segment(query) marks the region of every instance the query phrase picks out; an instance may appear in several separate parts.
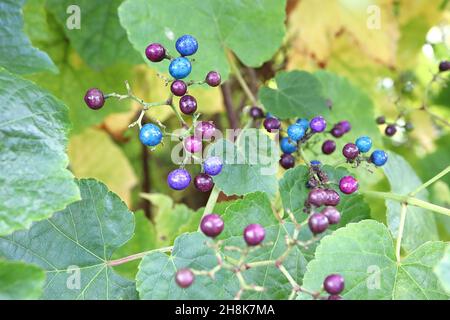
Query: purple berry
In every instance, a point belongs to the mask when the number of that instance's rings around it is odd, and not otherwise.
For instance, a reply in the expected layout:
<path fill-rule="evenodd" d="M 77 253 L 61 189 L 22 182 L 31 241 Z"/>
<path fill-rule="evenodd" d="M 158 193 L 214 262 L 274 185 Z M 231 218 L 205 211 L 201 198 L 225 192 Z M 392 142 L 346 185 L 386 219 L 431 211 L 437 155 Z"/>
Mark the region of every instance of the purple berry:
<path fill-rule="evenodd" d="M 265 119 L 263 124 L 265 128 L 268 132 L 274 132 L 280 128 L 281 124 L 281 122 L 276 118 L 271 117 Z"/>
<path fill-rule="evenodd" d="M 323 232 L 328 228 L 329 222 L 327 218 L 324 214 L 320 213 L 314 213 L 309 217 L 308 224 L 310 229 L 313 234 L 318 234 Z"/>
<path fill-rule="evenodd" d="M 310 127 L 313 132 L 322 132 L 324 131 L 326 127 L 326 123 L 325 119 L 321 116 L 320 116 L 313 118 L 310 122 Z"/>
<path fill-rule="evenodd" d="M 341 275 L 337 274 L 332 274 L 328 276 L 324 279 L 323 286 L 326 292 L 332 295 L 337 295 L 341 293 L 344 289 L 345 285 L 344 283 L 344 279 Z"/>
<path fill-rule="evenodd" d="M 205 139 L 207 140 L 214 136 L 216 128 L 214 124 L 212 122 L 202 121 L 197 124 L 195 130 L 195 135 L 201 138 L 201 139 Z"/>
<path fill-rule="evenodd" d="M 356 179 L 354 177 L 350 176 L 344 176 L 344 177 L 340 179 L 339 185 L 340 191 L 346 194 L 351 194 L 355 192 L 358 188 L 358 183 Z"/>
<path fill-rule="evenodd" d="M 327 199 L 327 192 L 323 189 L 317 188 L 311 190 L 308 195 L 307 202 L 311 205 L 318 207 L 324 205 Z"/>
<path fill-rule="evenodd" d="M 214 185 L 212 177 L 207 174 L 203 173 L 199 173 L 194 179 L 194 185 L 196 189 L 202 192 L 207 192 L 211 190 L 212 189 Z"/>
<path fill-rule="evenodd" d="M 334 207 L 330 206 L 326 207 L 321 211 L 322 214 L 326 216 L 329 222 L 329 224 L 338 224 L 340 220 L 341 216 L 339 211 Z"/>
<path fill-rule="evenodd" d="M 341 296 L 337 295 L 330 295 L 328 298 L 328 300 L 343 300 L 343 298 Z"/>
<path fill-rule="evenodd" d="M 188 171 L 184 169 L 177 169 L 170 172 L 167 178 L 168 185 L 173 189 L 176 190 L 182 190 L 186 188 L 187 188 L 190 183 L 191 179 L 191 177 Z"/>
<path fill-rule="evenodd" d="M 185 82 L 181 80 L 176 80 L 172 82 L 171 87 L 171 92 L 176 96 L 180 96 L 180 97 L 185 95 L 187 91 L 187 86 Z"/>
<path fill-rule="evenodd" d="M 351 129 L 351 125 L 349 121 L 345 120 L 341 121 L 335 126 L 341 129 L 344 133 L 344 134 L 349 132 Z"/>
<path fill-rule="evenodd" d="M 335 190 L 329 189 L 325 189 L 326 197 L 324 203 L 325 205 L 330 206 L 336 206 L 339 204 L 340 200 L 340 195 Z"/>
<path fill-rule="evenodd" d="M 265 236 L 265 230 L 261 225 L 257 224 L 250 224 L 245 228 L 244 233 L 244 239 L 248 246 L 255 246 L 259 244 L 264 240 Z"/>
<path fill-rule="evenodd" d="M 194 280 L 194 276 L 193 272 L 189 269 L 181 269 L 176 272 L 175 280 L 179 287 L 180 286 L 182 288 L 188 288 L 192 284 Z"/>
<path fill-rule="evenodd" d="M 166 52 L 164 47 L 161 44 L 157 43 L 153 43 L 146 47 L 145 53 L 148 59 L 153 62 L 159 62 L 163 60 L 166 56 Z"/>
<path fill-rule="evenodd" d="M 209 86 L 214 87 L 220 85 L 221 81 L 221 76 L 218 72 L 214 71 L 210 71 L 207 75 L 205 79 L 205 81 Z"/>
<path fill-rule="evenodd" d="M 391 124 L 392 125 L 388 125 L 385 129 L 385 134 L 390 137 L 394 135 L 397 131 L 396 126 Z"/>
<path fill-rule="evenodd" d="M 193 96 L 189 95 L 185 95 L 180 99 L 179 104 L 180 110 L 185 114 L 189 114 L 187 115 L 194 113 L 197 109 L 197 102 L 195 98 Z"/>
<path fill-rule="evenodd" d="M 204 160 L 203 167 L 204 170 L 206 174 L 213 176 L 218 175 L 222 170 L 223 164 L 222 160 L 218 157 L 217 156 L 213 156 L 208 158 Z"/>
<path fill-rule="evenodd" d="M 214 238 L 216 237 L 223 231 L 224 227 L 224 222 L 220 216 L 216 214 L 206 214 L 202 219 L 200 224 L 200 228 L 201 230 L 206 236 Z"/>
<path fill-rule="evenodd" d="M 256 106 L 254 106 L 250 108 L 249 113 L 252 118 L 255 119 L 263 118 L 264 117 L 264 113 L 262 109 Z"/>
<path fill-rule="evenodd" d="M 322 151 L 323 153 L 328 155 L 333 153 L 335 151 L 336 147 L 336 143 L 332 140 L 326 140 L 322 145 Z"/>
<path fill-rule="evenodd" d="M 199 138 L 194 136 L 190 136 L 184 140 L 184 147 L 187 152 L 192 153 L 196 153 L 202 150 L 202 142 Z"/>
<path fill-rule="evenodd" d="M 338 138 L 343 136 L 344 134 L 344 132 L 342 128 L 338 126 L 334 126 L 331 130 L 330 132 L 333 137 Z"/>
<path fill-rule="evenodd" d="M 282 154 L 281 158 L 280 158 L 279 162 L 282 167 L 287 170 L 288 169 L 293 168 L 295 165 L 295 158 L 290 154 Z"/>
<path fill-rule="evenodd" d="M 386 120 L 384 116 L 380 116 L 376 118 L 376 123 L 380 125 L 385 124 Z"/>
<path fill-rule="evenodd" d="M 440 72 L 444 72 L 450 70 L 450 61 L 441 61 L 439 64 L 439 70 Z"/>
<path fill-rule="evenodd" d="M 94 110 L 98 110 L 99 109 L 104 105 L 105 99 L 102 91 L 96 88 L 90 88 L 86 93 L 84 97 L 84 100 L 88 107 Z"/>
<path fill-rule="evenodd" d="M 349 160 L 353 160 L 358 156 L 359 152 L 359 150 L 357 146 L 353 143 L 347 143 L 343 148 L 342 152 L 344 156 L 345 157 Z"/>

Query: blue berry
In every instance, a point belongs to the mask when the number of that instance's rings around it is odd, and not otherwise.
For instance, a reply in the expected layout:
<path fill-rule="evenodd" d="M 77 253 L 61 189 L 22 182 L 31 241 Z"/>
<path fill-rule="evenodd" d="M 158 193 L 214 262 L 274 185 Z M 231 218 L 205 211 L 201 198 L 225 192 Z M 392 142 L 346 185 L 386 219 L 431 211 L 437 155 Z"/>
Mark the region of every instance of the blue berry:
<path fill-rule="evenodd" d="M 170 187 L 175 190 L 182 190 L 188 187 L 191 181 L 191 177 L 188 171 L 184 169 L 177 169 L 170 172 L 167 178 L 167 182 Z"/>
<path fill-rule="evenodd" d="M 285 137 L 280 140 L 280 147 L 284 154 L 285 153 L 290 154 L 296 151 L 297 149 L 297 148 L 296 144 L 287 137 Z"/>
<path fill-rule="evenodd" d="M 181 57 L 179 57 L 173 60 L 172 60 L 169 66 L 169 72 L 173 78 L 178 79 L 182 79 L 186 77 L 190 74 L 192 67 L 191 68 L 191 63 L 187 58 Z"/>
<path fill-rule="evenodd" d="M 326 127 L 326 123 L 325 119 L 321 116 L 320 116 L 313 118 L 310 122 L 310 127 L 313 132 L 322 132 L 324 131 Z"/>
<path fill-rule="evenodd" d="M 139 136 L 141 142 L 145 145 L 150 146 L 154 146 L 158 145 L 161 141 L 163 136 L 161 131 L 159 127 L 153 124 L 149 123 L 143 126 L 140 131 Z"/>
<path fill-rule="evenodd" d="M 371 154 L 370 159 L 373 164 L 377 166 L 382 166 L 387 162 L 388 158 L 388 157 L 387 153 L 381 150 L 376 150 Z"/>
<path fill-rule="evenodd" d="M 309 128 L 309 120 L 305 118 L 301 118 L 297 120 L 296 123 L 303 127 L 303 128 L 305 131 L 306 132 Z"/>
<path fill-rule="evenodd" d="M 196 39 L 193 36 L 189 35 L 182 35 L 176 42 L 176 50 L 183 56 L 187 56 L 195 54 L 198 49 L 198 43 Z"/>
<path fill-rule="evenodd" d="M 321 162 L 317 160 L 311 160 L 310 163 L 312 166 L 320 166 L 321 164 Z"/>
<path fill-rule="evenodd" d="M 213 176 L 214 176 L 220 173 L 222 169 L 223 165 L 223 164 L 222 160 L 218 157 L 214 156 L 215 157 L 210 157 L 206 159 L 205 160 L 203 164 L 203 168 L 206 174 Z"/>
<path fill-rule="evenodd" d="M 302 139 L 305 134 L 305 129 L 299 124 L 292 124 L 294 125 L 290 125 L 287 130 L 288 135 L 291 139 L 295 141 L 300 141 L 298 140 Z"/>
<path fill-rule="evenodd" d="M 355 143 L 357 147 L 360 152 L 365 153 L 369 151 L 371 149 L 372 145 L 372 140 L 367 136 L 360 136 L 355 142 Z"/>

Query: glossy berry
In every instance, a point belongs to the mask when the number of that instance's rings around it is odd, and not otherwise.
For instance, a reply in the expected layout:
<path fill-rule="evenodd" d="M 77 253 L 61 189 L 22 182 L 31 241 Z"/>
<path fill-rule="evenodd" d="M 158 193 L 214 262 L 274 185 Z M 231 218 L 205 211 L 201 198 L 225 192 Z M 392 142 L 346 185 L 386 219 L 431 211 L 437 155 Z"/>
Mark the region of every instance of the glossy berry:
<path fill-rule="evenodd" d="M 304 137 L 305 133 L 305 131 L 303 127 L 299 124 L 293 124 L 288 127 L 287 132 L 290 139 L 294 141 L 298 141 Z"/>
<path fill-rule="evenodd" d="M 184 35 L 177 39 L 175 46 L 176 46 L 176 50 L 183 56 L 189 56 L 195 54 L 198 49 L 198 43 L 196 39 L 193 36 L 189 35 Z"/>
<path fill-rule="evenodd" d="M 330 295 L 328 298 L 328 300 L 343 300 L 343 298 L 341 296 L 337 295 Z"/>
<path fill-rule="evenodd" d="M 214 87 L 220 85 L 221 81 L 221 76 L 218 72 L 214 71 L 210 71 L 207 75 L 205 79 L 205 81 L 209 86 Z"/>
<path fill-rule="evenodd" d="M 214 136 L 216 129 L 215 125 L 212 122 L 202 121 L 196 125 L 195 131 L 195 135 L 202 139 L 210 139 Z"/>
<path fill-rule="evenodd" d="M 263 124 L 265 128 L 268 132 L 273 132 L 279 129 L 281 125 L 281 123 L 277 118 L 269 117 L 265 119 Z"/>
<path fill-rule="evenodd" d="M 358 188 L 358 183 L 356 179 L 354 177 L 350 176 L 344 176 L 344 177 L 340 179 L 339 185 L 340 191 L 346 194 L 351 194 L 355 192 Z"/>
<path fill-rule="evenodd" d="M 144 145 L 149 146 L 154 146 L 158 145 L 161 141 L 163 136 L 161 130 L 158 126 L 154 124 L 148 123 L 143 126 L 140 130 L 139 136 L 140 140 Z"/>
<path fill-rule="evenodd" d="M 385 124 L 386 120 L 384 116 L 380 116 L 376 118 L 376 123 L 380 125 L 383 124 Z"/>
<path fill-rule="evenodd" d="M 295 142 L 291 141 L 288 137 L 285 137 L 280 140 L 280 147 L 283 152 L 283 153 L 290 154 L 296 151 L 297 150 L 297 146 Z"/>
<path fill-rule="evenodd" d="M 190 183 L 191 179 L 191 177 L 188 171 L 184 169 L 176 169 L 172 171 L 168 174 L 167 180 L 168 184 L 172 189 L 177 190 L 182 190 L 188 187 Z"/>
<path fill-rule="evenodd" d="M 341 121 L 335 126 L 341 129 L 344 133 L 349 133 L 347 132 L 351 131 L 351 125 L 349 121 L 345 120 Z"/>
<path fill-rule="evenodd" d="M 88 107 L 94 110 L 98 110 L 99 109 L 104 105 L 105 101 L 105 99 L 102 91 L 96 88 L 90 88 L 86 93 L 84 97 L 84 100 Z"/>
<path fill-rule="evenodd" d="M 212 177 L 204 173 L 201 173 L 194 177 L 194 185 L 196 189 L 202 192 L 207 192 L 211 190 L 213 188 L 214 184 Z"/>
<path fill-rule="evenodd" d="M 324 205 L 327 199 L 327 192 L 323 189 L 317 188 L 311 190 L 308 195 L 307 202 L 311 205 L 318 207 Z"/>
<path fill-rule="evenodd" d="M 359 152 L 364 153 L 368 152 L 371 149 L 372 145 L 372 140 L 367 136 L 360 136 L 355 142 L 356 145 L 359 151 Z"/>
<path fill-rule="evenodd" d="M 342 152 L 344 156 L 345 157 L 349 160 L 353 160 L 354 159 L 358 156 L 359 152 L 359 150 L 357 146 L 355 144 L 351 143 L 347 143 L 343 148 Z"/>
<path fill-rule="evenodd" d="M 213 176 L 214 176 L 220 173 L 222 169 L 223 165 L 223 164 L 222 160 L 218 157 L 216 156 L 212 156 L 214 157 L 210 157 L 204 160 L 203 167 L 204 170 L 206 174 Z"/>
<path fill-rule="evenodd" d="M 321 164 L 321 162 L 317 160 L 311 160 L 310 163 L 311 166 L 320 166 Z"/>
<path fill-rule="evenodd" d="M 388 158 L 388 156 L 386 152 L 381 150 L 377 150 L 373 151 L 370 157 L 370 161 L 375 165 L 378 166 L 382 166 L 387 162 Z"/>
<path fill-rule="evenodd" d="M 195 277 L 194 276 L 193 272 L 189 269 L 181 269 L 176 272 L 175 280 L 178 286 L 179 286 L 182 288 L 187 288 L 192 285 L 193 282 Z"/>
<path fill-rule="evenodd" d="M 184 141 L 184 147 L 187 152 L 192 153 L 196 153 L 202 150 L 202 142 L 199 138 L 194 136 L 189 136 L 191 137 L 187 137 Z"/>
<path fill-rule="evenodd" d="M 323 281 L 323 286 L 326 292 L 332 295 L 337 295 L 341 293 L 344 289 L 345 285 L 344 284 L 344 279 L 341 275 L 337 274 L 331 274 L 325 278 L 324 283 Z"/>
<path fill-rule="evenodd" d="M 324 131 L 326 127 L 326 123 L 325 119 L 321 116 L 320 116 L 313 118 L 310 122 L 310 127 L 313 132 L 322 132 Z"/>
<path fill-rule="evenodd" d="M 297 120 L 296 123 L 300 125 L 305 131 L 306 132 L 309 128 L 309 120 L 305 118 L 301 118 Z"/>
<path fill-rule="evenodd" d="M 207 236 L 212 238 L 216 237 L 223 231 L 224 227 L 224 222 L 220 216 L 216 214 L 206 214 L 202 219 L 200 224 L 200 228 L 203 233 Z"/>
<path fill-rule="evenodd" d="M 329 222 L 329 224 L 338 224 L 340 220 L 341 216 L 339 211 L 334 207 L 330 206 L 326 207 L 321 211 L 322 214 L 326 216 Z"/>
<path fill-rule="evenodd" d="M 341 127 L 337 126 L 334 126 L 331 130 L 330 132 L 333 137 L 338 138 L 343 136 L 345 132 L 344 131 Z"/>
<path fill-rule="evenodd" d="M 148 46 L 147 47 L 145 51 L 146 56 L 150 61 L 155 62 L 159 62 L 163 60 L 166 56 L 166 52 L 164 47 L 161 44 L 157 43 L 153 43 Z"/>
<path fill-rule="evenodd" d="M 313 234 L 318 234 L 323 232 L 328 228 L 329 224 L 329 222 L 326 216 L 321 213 L 315 213 L 310 216 L 308 220 L 308 224 L 310 229 Z"/>
<path fill-rule="evenodd" d="M 441 61 L 439 64 L 439 70 L 440 72 L 444 72 L 450 70 L 450 61 Z"/>
<path fill-rule="evenodd" d="M 264 113 L 262 109 L 256 106 L 254 106 L 250 108 L 249 113 L 250 117 L 254 118 L 252 119 L 257 119 L 262 118 L 264 117 Z"/>
<path fill-rule="evenodd" d="M 395 125 L 388 125 L 385 129 L 385 133 L 386 135 L 392 137 L 390 136 L 396 135 L 394 134 L 398 131 L 397 130 Z"/>
<path fill-rule="evenodd" d="M 190 74 L 192 68 L 191 63 L 187 58 L 181 57 L 179 57 L 172 60 L 169 66 L 169 72 L 172 77 L 176 79 L 182 79 L 186 77 Z"/>
<path fill-rule="evenodd" d="M 340 200 L 340 195 L 335 190 L 331 189 L 325 189 L 326 196 L 324 201 L 323 203 L 328 206 L 336 206 L 339 204 Z"/>
<path fill-rule="evenodd" d="M 195 98 L 193 96 L 189 95 L 184 95 L 184 96 L 180 98 L 179 103 L 180 110 L 185 114 L 189 114 L 187 115 L 194 113 L 197 109 L 197 102 Z"/>
<path fill-rule="evenodd" d="M 264 240 L 265 236 L 265 230 L 261 225 L 257 224 L 249 224 L 244 230 L 244 239 L 248 246 L 255 246 L 259 244 Z"/>
<path fill-rule="evenodd" d="M 322 145 L 322 151 L 323 153 L 328 155 L 333 153 L 335 151 L 336 147 L 336 143 L 332 140 L 326 140 Z"/>
<path fill-rule="evenodd" d="M 173 81 L 170 88 L 171 88 L 171 92 L 176 96 L 182 96 L 186 94 L 187 90 L 187 86 L 185 82 L 181 80 L 177 80 Z"/>
<path fill-rule="evenodd" d="M 286 170 L 294 167 L 295 165 L 295 159 L 291 154 L 283 153 L 279 161 L 280 165 Z"/>

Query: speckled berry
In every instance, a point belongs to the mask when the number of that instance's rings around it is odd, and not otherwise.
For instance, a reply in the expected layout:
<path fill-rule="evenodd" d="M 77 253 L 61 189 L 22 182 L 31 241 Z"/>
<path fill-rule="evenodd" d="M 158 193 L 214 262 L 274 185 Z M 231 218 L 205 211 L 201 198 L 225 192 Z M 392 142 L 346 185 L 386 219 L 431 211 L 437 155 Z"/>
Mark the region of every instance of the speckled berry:
<path fill-rule="evenodd" d="M 181 269 L 176 272 L 175 280 L 178 286 L 179 286 L 182 288 L 187 288 L 192 285 L 193 282 L 195 277 L 193 273 L 190 269 Z"/>
<path fill-rule="evenodd" d="M 143 126 L 140 130 L 139 137 L 140 140 L 144 145 L 152 147 L 158 145 L 161 141 L 163 137 L 161 130 L 157 125 L 150 123 L 148 123 Z"/>
<path fill-rule="evenodd" d="M 297 144 L 293 141 L 288 138 L 289 137 L 285 137 L 280 140 L 280 147 L 283 152 L 283 153 L 290 154 L 296 151 L 297 149 Z"/>
<path fill-rule="evenodd" d="M 336 147 L 336 143 L 332 140 L 326 140 L 322 145 L 322 152 L 327 155 L 331 154 L 335 151 Z"/>
<path fill-rule="evenodd" d="M 301 119 L 297 119 L 296 123 L 300 125 L 305 131 L 306 132 L 309 128 L 309 120 L 305 118 L 299 118 Z"/>
<path fill-rule="evenodd" d="M 149 45 L 148 45 L 145 51 L 146 56 L 150 61 L 155 62 L 159 62 L 163 60 L 166 56 L 166 52 L 164 47 L 161 44 L 157 43 L 153 43 Z"/>
<path fill-rule="evenodd" d="M 171 92 L 176 96 L 180 96 L 180 97 L 186 94 L 187 90 L 187 86 L 185 82 L 181 80 L 176 80 L 172 82 L 171 87 Z"/>
<path fill-rule="evenodd" d="M 344 279 L 341 275 L 337 274 L 332 274 L 328 276 L 324 279 L 323 286 L 326 292 L 332 295 L 337 295 L 341 293 L 344 289 L 345 285 L 344 283 Z"/>
<path fill-rule="evenodd" d="M 360 136 L 355 142 L 356 145 L 359 151 L 359 152 L 364 153 L 368 152 L 371 149 L 372 145 L 372 140 L 367 136 Z"/>
<path fill-rule="evenodd" d="M 279 162 L 282 167 L 287 170 L 288 169 L 293 168 L 295 165 L 295 158 L 290 154 L 285 154 L 287 153 L 283 154 L 282 155 L 279 161 Z"/>
<path fill-rule="evenodd" d="M 277 118 L 269 117 L 265 119 L 263 124 L 265 128 L 268 132 L 274 132 L 280 128 L 281 124 L 281 123 Z"/>
<path fill-rule="evenodd" d="M 220 216 L 216 214 L 206 214 L 202 219 L 200 224 L 200 228 L 203 233 L 207 236 L 213 238 L 218 236 L 223 231 L 224 227 L 224 222 Z"/>
<path fill-rule="evenodd" d="M 382 166 L 387 162 L 388 158 L 388 156 L 386 152 L 382 150 L 374 150 L 371 155 L 370 157 L 370 161 L 375 165 L 378 166 Z"/>
<path fill-rule="evenodd" d="M 340 213 L 336 208 L 332 206 L 327 206 L 329 207 L 325 207 L 321 212 L 322 214 L 326 216 L 329 222 L 329 224 L 338 224 L 340 221 L 341 217 Z"/>
<path fill-rule="evenodd" d="M 351 194 L 358 190 L 358 183 L 357 181 L 354 177 L 350 176 L 344 176 L 344 177 L 340 179 L 339 185 L 340 191 L 346 194 Z"/>
<path fill-rule="evenodd" d="M 324 201 L 324 205 L 331 206 L 336 206 L 338 205 L 340 201 L 340 197 L 339 193 L 332 189 L 325 189 L 326 196 Z"/>
<path fill-rule="evenodd" d="M 244 239 L 248 246 L 254 246 L 258 245 L 264 240 L 265 236 L 265 229 L 259 224 L 249 224 L 244 230 Z"/>
<path fill-rule="evenodd" d="M 313 132 L 322 132 L 324 131 L 326 127 L 326 123 L 325 119 L 321 116 L 320 116 L 313 118 L 310 122 L 310 127 Z"/>
<path fill-rule="evenodd" d="M 214 126 L 213 122 L 207 121 L 202 121 L 197 123 L 195 130 L 195 135 L 202 139 L 206 139 L 206 140 L 210 139 L 214 136 L 216 129 L 215 124 Z"/>
<path fill-rule="evenodd" d="M 310 229 L 313 234 L 319 234 L 323 232 L 328 228 L 329 224 L 329 222 L 326 216 L 321 213 L 315 213 L 310 216 L 308 220 L 308 224 Z"/>
<path fill-rule="evenodd" d="M 317 188 L 311 190 L 308 195 L 307 202 L 311 205 L 318 207 L 324 205 L 327 199 L 327 192 L 323 189 Z"/>
<path fill-rule="evenodd" d="M 207 75 L 205 79 L 205 81 L 209 86 L 214 87 L 220 85 L 221 81 L 221 77 L 219 73 L 215 71 L 210 71 Z"/>
<path fill-rule="evenodd" d="M 202 192 L 207 192 L 211 190 L 213 188 L 214 184 L 212 177 L 207 174 L 203 173 L 201 173 L 194 177 L 194 185 L 196 189 Z"/>
<path fill-rule="evenodd" d="M 168 174 L 167 181 L 169 187 L 175 190 L 182 190 L 188 187 L 190 183 L 191 179 L 191 177 L 188 171 L 184 169 L 175 169 Z"/>
<path fill-rule="evenodd" d="M 177 39 L 175 46 L 176 46 L 176 50 L 183 56 L 189 56 L 195 54 L 198 49 L 198 43 L 196 39 L 193 36 L 189 35 L 184 35 Z"/>
<path fill-rule="evenodd" d="M 169 66 L 169 72 L 172 77 L 176 79 L 182 79 L 186 77 L 190 74 L 192 68 L 191 63 L 188 58 L 181 57 L 179 57 L 172 60 Z"/>
<path fill-rule="evenodd" d="M 105 99 L 102 91 L 96 88 L 90 88 L 86 93 L 84 97 L 84 100 L 88 107 L 94 110 L 97 110 L 104 106 L 105 100 Z"/>
<path fill-rule="evenodd" d="M 293 124 L 288 127 L 287 132 L 290 139 L 294 141 L 298 141 L 304 137 L 305 133 L 305 131 L 303 127 L 299 124 Z"/>
<path fill-rule="evenodd" d="M 351 143 L 347 143 L 343 148 L 342 153 L 346 159 L 351 160 L 355 159 L 358 156 L 359 152 L 359 150 L 357 146 L 355 144 Z"/>
<path fill-rule="evenodd" d="M 195 98 L 193 96 L 189 95 L 185 95 L 180 99 L 179 104 L 180 110 L 185 114 L 189 114 L 187 115 L 194 113 L 197 109 L 197 102 Z"/>
<path fill-rule="evenodd" d="M 223 164 L 222 160 L 218 157 L 217 156 L 213 156 L 205 159 L 203 164 L 203 168 L 206 174 L 213 176 L 218 175 L 222 170 Z"/>

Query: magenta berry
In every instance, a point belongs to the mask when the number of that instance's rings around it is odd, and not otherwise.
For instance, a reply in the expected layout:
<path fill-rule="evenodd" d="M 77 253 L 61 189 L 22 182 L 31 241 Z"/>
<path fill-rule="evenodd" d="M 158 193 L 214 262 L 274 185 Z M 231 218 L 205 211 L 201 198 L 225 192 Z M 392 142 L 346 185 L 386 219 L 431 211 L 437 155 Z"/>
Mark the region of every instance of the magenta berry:
<path fill-rule="evenodd" d="M 194 136 L 190 136 L 184 140 L 184 147 L 187 152 L 192 153 L 196 153 L 202 150 L 202 142 L 199 138 Z"/>
<path fill-rule="evenodd" d="M 281 124 L 281 123 L 277 118 L 269 117 L 265 119 L 263 124 L 265 128 L 268 132 L 274 132 L 280 128 Z"/>
<path fill-rule="evenodd" d="M 325 119 L 321 116 L 320 116 L 313 118 L 310 122 L 310 127 L 313 132 L 322 132 L 324 131 L 326 127 L 326 123 Z"/>
<path fill-rule="evenodd" d="M 343 148 L 342 152 L 344 156 L 345 157 L 349 160 L 353 160 L 358 156 L 359 152 L 359 150 L 357 146 L 353 143 L 347 143 Z"/>
<path fill-rule="evenodd" d="M 338 126 L 336 126 L 332 128 L 330 132 L 333 137 L 338 138 L 343 136 L 344 135 L 344 131 Z"/>
<path fill-rule="evenodd" d="M 250 224 L 245 228 L 244 233 L 244 239 L 248 246 L 255 246 L 259 244 L 264 240 L 265 236 L 265 230 L 261 225 L 257 224 Z"/>
<path fill-rule="evenodd" d="M 177 80 L 173 81 L 170 88 L 171 88 L 171 92 L 176 96 L 182 96 L 186 94 L 187 90 L 187 86 L 185 82 L 181 80 Z"/>
<path fill-rule="evenodd" d="M 311 205 L 318 207 L 319 207 L 325 204 L 327 197 L 327 193 L 324 189 L 316 188 L 310 191 L 308 195 L 307 202 Z"/>
<path fill-rule="evenodd" d="M 350 176 L 344 176 L 344 177 L 340 179 L 339 185 L 340 191 L 346 194 L 351 194 L 358 190 L 358 183 L 356 179 L 354 177 Z"/>
<path fill-rule="evenodd" d="M 290 154 L 282 154 L 282 155 L 279 161 L 280 165 L 285 169 L 289 169 L 294 167 L 295 165 L 295 158 Z"/>
<path fill-rule="evenodd" d="M 191 177 L 188 171 L 184 169 L 177 169 L 170 172 L 167 178 L 167 182 L 170 187 L 175 190 L 182 190 L 188 187 L 190 183 L 191 179 Z"/>
<path fill-rule="evenodd" d="M 196 189 L 202 192 L 207 192 L 211 190 L 213 188 L 214 184 L 212 177 L 207 174 L 203 173 L 199 173 L 194 179 L 194 185 Z"/>
<path fill-rule="evenodd" d="M 212 238 L 216 237 L 223 231 L 224 227 L 224 222 L 220 216 L 216 214 L 206 214 L 202 219 L 200 224 L 200 228 L 203 233 L 207 236 Z"/>
<path fill-rule="evenodd" d="M 179 104 L 180 109 L 183 113 L 188 115 L 194 113 L 197 109 L 197 102 L 195 98 L 193 96 L 189 95 L 185 95 L 180 99 Z"/>
<path fill-rule="evenodd" d="M 205 81 L 209 86 L 214 87 L 220 85 L 221 81 L 221 77 L 219 73 L 215 71 L 210 71 L 207 75 L 205 79 Z"/>
<path fill-rule="evenodd" d="M 250 108 L 249 113 L 250 117 L 254 118 L 252 119 L 257 119 L 262 118 L 264 117 L 264 113 L 262 109 L 256 106 L 254 106 Z"/>
<path fill-rule="evenodd" d="M 194 276 L 193 272 L 189 269 L 181 269 L 176 272 L 175 280 L 178 286 L 179 286 L 182 288 L 187 288 L 192 285 L 193 282 L 195 277 Z"/>
<path fill-rule="evenodd" d="M 344 279 L 341 275 L 337 274 L 332 274 L 328 276 L 327 276 L 324 281 L 323 286 L 326 292 L 332 295 L 337 295 L 341 293 L 344 289 L 345 285 L 344 283 Z"/>
<path fill-rule="evenodd" d="M 327 218 L 324 214 L 320 213 L 315 213 L 310 216 L 308 220 L 308 224 L 310 229 L 313 234 L 319 234 L 323 232 L 328 228 L 329 224 L 329 222 Z"/>
<path fill-rule="evenodd" d="M 341 121 L 335 126 L 339 128 L 343 131 L 344 134 L 347 133 L 351 130 L 351 125 L 349 121 L 345 120 Z"/>
<path fill-rule="evenodd" d="M 84 100 L 88 107 L 94 110 L 98 110 L 99 109 L 104 105 L 105 101 L 105 99 L 102 91 L 96 88 L 90 88 L 86 93 L 84 97 Z"/>
<path fill-rule="evenodd" d="M 164 47 L 161 44 L 157 43 L 153 43 L 148 46 L 147 47 L 145 51 L 146 56 L 150 61 L 155 62 L 159 62 L 163 60 L 166 56 L 166 52 Z"/>
<path fill-rule="evenodd" d="M 197 136 L 201 138 L 202 139 L 206 139 L 206 140 L 210 139 L 214 136 L 216 129 L 215 125 L 211 122 L 203 121 L 202 122 L 198 122 L 195 129 L 195 136 Z"/>
<path fill-rule="evenodd" d="M 322 214 L 326 216 L 329 222 L 329 224 L 338 224 L 340 221 L 341 216 L 339 211 L 334 207 L 330 206 L 326 207 L 321 211 Z"/>
<path fill-rule="evenodd" d="M 394 134 L 398 131 L 397 130 L 396 126 L 391 124 L 392 125 L 388 125 L 385 129 L 385 134 L 390 137 L 396 135 Z"/>
<path fill-rule="evenodd" d="M 332 140 L 326 140 L 322 145 L 322 151 L 323 153 L 328 155 L 333 153 L 335 151 L 336 147 L 336 143 Z"/>
<path fill-rule="evenodd" d="M 324 201 L 324 205 L 331 206 L 336 206 L 339 204 L 340 200 L 340 195 L 335 190 L 329 189 L 325 189 L 326 196 Z"/>

